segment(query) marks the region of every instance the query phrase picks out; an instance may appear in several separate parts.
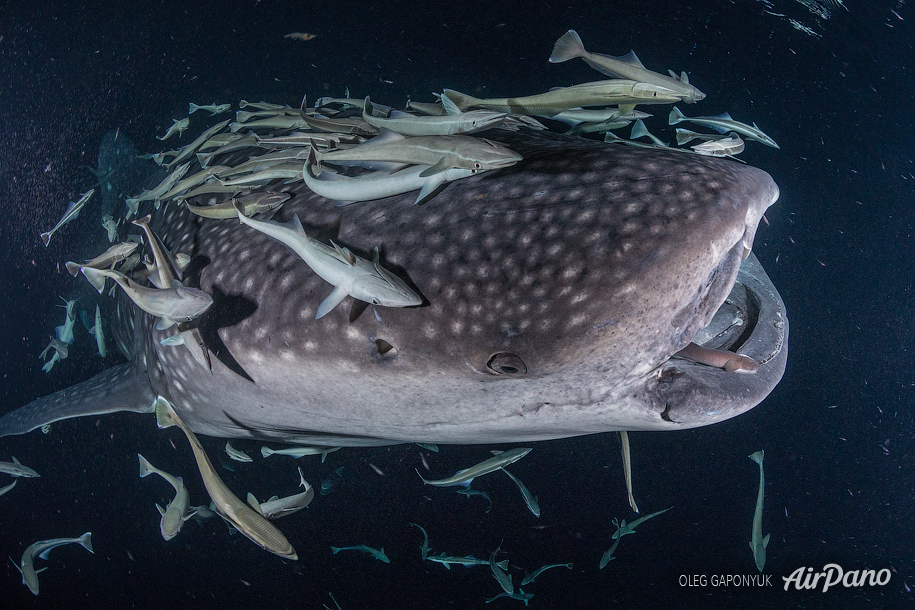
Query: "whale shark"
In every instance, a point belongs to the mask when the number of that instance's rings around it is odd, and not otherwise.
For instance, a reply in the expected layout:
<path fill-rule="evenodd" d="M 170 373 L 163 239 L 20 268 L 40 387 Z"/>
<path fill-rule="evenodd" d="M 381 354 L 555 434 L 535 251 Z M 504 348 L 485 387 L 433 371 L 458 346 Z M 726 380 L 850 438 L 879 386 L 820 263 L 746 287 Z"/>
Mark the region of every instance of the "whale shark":
<path fill-rule="evenodd" d="M 414 193 L 340 207 L 295 183 L 281 189 L 293 195 L 273 219 L 288 223 L 296 215 L 310 236 L 335 243 L 366 259 L 380 246 L 380 264 L 399 277 L 423 299 L 418 307 L 386 308 L 347 299 L 318 321 L 315 310 L 331 289 L 288 248 L 237 221 L 204 219 L 173 203 L 153 213 L 152 228 L 171 251 L 191 254 L 185 282 L 213 296 L 213 306 L 200 318 L 199 331 L 212 357 L 212 371 L 201 366 L 188 351 L 161 344 L 171 331 L 156 330 L 156 320 L 119 295 L 111 318 L 112 336 L 127 361 L 73 387 L 36 400 L 0 417 L 0 436 L 22 434 L 61 419 L 121 411 L 147 413 L 158 395 L 168 400 L 195 434 L 333 446 L 370 446 L 409 442 L 469 444 L 537 441 L 620 430 L 676 430 L 710 425 L 741 414 L 759 404 L 782 378 L 787 356 L 788 321 L 780 295 L 751 251 L 759 220 L 780 192 L 766 171 L 727 160 L 672 150 L 627 147 L 554 134 L 492 130 L 484 134 L 523 156 L 517 164 L 451 183 L 423 206 L 413 206 Z M 745 354 L 760 364 L 755 374 L 739 374 L 675 355 L 691 343 Z"/>

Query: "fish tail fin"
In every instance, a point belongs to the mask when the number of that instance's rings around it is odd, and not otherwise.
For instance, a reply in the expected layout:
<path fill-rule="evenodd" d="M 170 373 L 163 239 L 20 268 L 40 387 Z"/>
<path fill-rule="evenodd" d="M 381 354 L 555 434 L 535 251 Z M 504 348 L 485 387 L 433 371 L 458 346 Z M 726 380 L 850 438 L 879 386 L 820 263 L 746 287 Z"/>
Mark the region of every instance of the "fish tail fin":
<path fill-rule="evenodd" d="M 342 548 L 331 546 L 331 547 L 333 554 L 336 554 L 342 550 L 343 550 Z"/>
<path fill-rule="evenodd" d="M 177 426 L 182 427 L 182 423 L 180 419 L 171 404 L 163 397 L 159 396 L 155 400 L 153 404 L 158 426 L 161 429 Z"/>
<path fill-rule="evenodd" d="M 678 108 L 674 106 L 669 115 L 669 125 L 673 125 L 687 119 Z"/>
<path fill-rule="evenodd" d="M 556 41 L 551 55 L 549 59 L 549 63 L 561 63 L 577 57 L 581 57 L 587 53 L 580 37 L 575 30 L 569 30 Z"/>
<path fill-rule="evenodd" d="M 764 450 L 760 450 L 752 454 L 748 457 L 761 466 L 762 466 L 763 462 L 764 454 Z"/>
<path fill-rule="evenodd" d="M 40 234 L 41 240 L 46 248 L 49 244 L 51 238 L 52 232 L 46 232 Z"/>
<path fill-rule="evenodd" d="M 81 267 L 82 273 L 99 294 L 103 292 L 107 276 L 100 270 L 89 267 Z"/>
<path fill-rule="evenodd" d="M 94 551 L 91 542 L 91 532 L 87 532 L 78 538 L 78 543 L 80 544 L 90 552 L 94 554 Z"/>
<path fill-rule="evenodd" d="M 266 446 L 262 446 L 261 451 L 262 457 L 266 458 L 274 454 L 275 452 L 274 450 Z"/>
<path fill-rule="evenodd" d="M 77 276 L 80 270 L 80 266 L 76 263 L 72 262 L 66 262 L 65 265 L 68 272 L 73 276 Z"/>
<path fill-rule="evenodd" d="M 447 97 L 456 107 L 462 111 L 464 111 L 478 103 L 479 99 L 472 96 L 449 89 L 444 89 L 441 97 Z"/>
<path fill-rule="evenodd" d="M 189 108 L 188 113 L 189 115 L 200 109 L 201 108 L 197 105 L 193 103 L 189 103 Z"/>
<path fill-rule="evenodd" d="M 155 473 L 156 469 L 148 461 L 145 457 L 138 453 L 139 467 L 139 477 L 143 478 L 151 474 Z"/>

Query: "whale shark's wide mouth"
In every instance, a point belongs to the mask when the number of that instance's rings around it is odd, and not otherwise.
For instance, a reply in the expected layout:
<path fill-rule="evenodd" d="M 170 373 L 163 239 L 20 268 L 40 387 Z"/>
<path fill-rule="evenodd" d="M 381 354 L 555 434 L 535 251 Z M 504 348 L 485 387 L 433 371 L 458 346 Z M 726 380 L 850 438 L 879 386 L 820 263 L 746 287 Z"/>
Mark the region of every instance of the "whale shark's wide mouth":
<path fill-rule="evenodd" d="M 686 428 L 719 422 L 746 412 L 764 399 L 780 380 L 785 370 L 787 355 L 788 324 L 783 301 L 758 260 L 751 254 L 741 265 L 737 279 L 728 296 L 716 312 L 710 323 L 697 334 L 693 341 L 703 347 L 740 353 L 757 361 L 760 369 L 754 374 L 737 374 L 713 367 L 674 357 L 664 364 L 649 390 L 665 408 L 660 417 L 671 423 Z"/>

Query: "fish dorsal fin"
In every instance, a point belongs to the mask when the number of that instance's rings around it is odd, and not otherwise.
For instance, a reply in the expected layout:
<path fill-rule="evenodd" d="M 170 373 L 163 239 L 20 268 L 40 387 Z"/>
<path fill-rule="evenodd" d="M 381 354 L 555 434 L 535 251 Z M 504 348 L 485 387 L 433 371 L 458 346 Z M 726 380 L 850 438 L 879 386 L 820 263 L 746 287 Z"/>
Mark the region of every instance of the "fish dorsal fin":
<path fill-rule="evenodd" d="M 618 60 L 632 65 L 644 69 L 643 65 L 633 50 L 623 56 L 617 57 Z"/>
<path fill-rule="evenodd" d="M 305 237 L 306 233 L 298 216 L 294 214 L 293 218 L 290 222 L 291 226 L 292 224 L 291 229 L 301 236 Z"/>
<path fill-rule="evenodd" d="M 461 114 L 461 110 L 457 106 L 451 99 L 446 96 L 442 95 L 440 99 L 446 114 L 449 115 L 456 115 Z"/>
<path fill-rule="evenodd" d="M 397 142 L 405 139 L 405 136 L 387 128 L 379 128 L 378 133 L 375 137 L 362 144 L 361 144 L 353 148 L 366 147 Z"/>
<path fill-rule="evenodd" d="M 332 240 L 330 242 L 341 259 L 351 267 L 355 267 L 357 260 L 355 255 L 345 247 L 341 247 Z"/>
<path fill-rule="evenodd" d="M 725 113 L 720 114 L 709 117 L 707 118 L 715 119 L 733 121 L 733 119 L 729 113 L 725 111 Z"/>
<path fill-rule="evenodd" d="M 676 73 L 673 70 L 669 69 L 668 68 L 668 73 L 670 76 L 671 77 L 675 79 L 678 79 L 678 77 Z"/>
<path fill-rule="evenodd" d="M 279 496 L 275 495 L 271 497 L 270 497 L 268 501 L 269 502 L 271 502 L 279 500 Z"/>
<path fill-rule="evenodd" d="M 772 534 L 768 534 L 764 537 L 763 542 L 763 547 L 766 548 L 769 542 L 770 536 Z"/>
<path fill-rule="evenodd" d="M 634 104 L 620 104 L 618 108 L 621 115 L 628 114 L 633 111 L 636 105 Z"/>
<path fill-rule="evenodd" d="M 263 517 L 263 512 L 260 503 L 256 499 L 250 491 L 247 495 L 247 502 L 251 507 L 253 509 L 259 514 Z"/>
<path fill-rule="evenodd" d="M 373 247 L 373 253 L 372 260 L 373 264 L 378 265 L 380 262 L 380 254 L 378 246 Z"/>
<path fill-rule="evenodd" d="M 181 288 L 185 287 L 184 286 L 181 281 L 176 278 L 177 279 L 173 279 L 170 288 L 176 289 Z"/>
<path fill-rule="evenodd" d="M 679 79 L 685 84 L 689 84 L 689 78 L 687 74 L 685 71 L 681 71 Z"/>
<path fill-rule="evenodd" d="M 12 460 L 14 464 L 21 465 L 21 464 L 17 458 L 14 457 L 16 456 L 12 456 Z"/>

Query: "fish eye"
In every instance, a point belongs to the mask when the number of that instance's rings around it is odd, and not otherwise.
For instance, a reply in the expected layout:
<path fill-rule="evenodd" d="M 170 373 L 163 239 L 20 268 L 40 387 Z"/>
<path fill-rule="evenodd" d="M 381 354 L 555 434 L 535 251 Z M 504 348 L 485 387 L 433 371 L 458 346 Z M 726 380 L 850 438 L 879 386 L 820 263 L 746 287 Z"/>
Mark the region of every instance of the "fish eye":
<path fill-rule="evenodd" d="M 524 377 L 527 373 L 527 368 L 521 358 L 514 354 L 507 352 L 500 352 L 493 355 L 487 363 L 486 367 L 492 374 L 496 375 L 514 377 Z"/>
<path fill-rule="evenodd" d="M 477 161 L 478 162 L 474 162 L 473 167 L 474 169 L 478 169 L 477 170 L 482 168 L 482 164 L 481 163 Z"/>
<path fill-rule="evenodd" d="M 379 305 L 379 302 L 377 298 L 372 298 L 371 300 L 371 304 L 375 305 Z"/>

